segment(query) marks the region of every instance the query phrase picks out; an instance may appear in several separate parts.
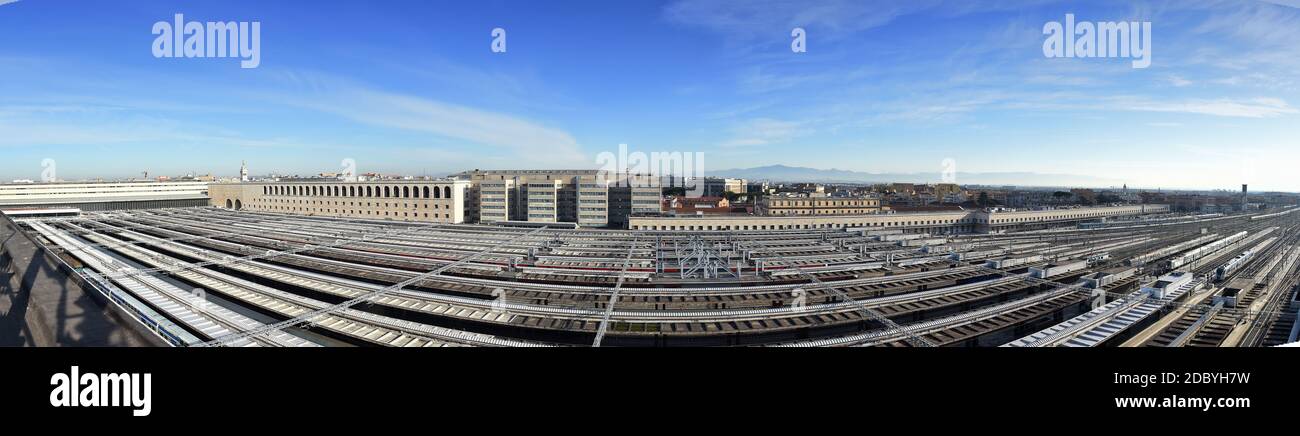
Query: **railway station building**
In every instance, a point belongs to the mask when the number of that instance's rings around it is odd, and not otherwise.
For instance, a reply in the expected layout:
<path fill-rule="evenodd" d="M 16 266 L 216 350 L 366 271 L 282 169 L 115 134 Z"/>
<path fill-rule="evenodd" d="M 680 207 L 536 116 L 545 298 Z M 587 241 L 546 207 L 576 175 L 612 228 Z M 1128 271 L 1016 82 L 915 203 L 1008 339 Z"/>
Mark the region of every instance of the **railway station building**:
<path fill-rule="evenodd" d="M 427 181 L 322 182 L 258 182 L 214 184 L 208 188 L 212 206 L 229 209 L 287 213 L 305 215 L 402 221 L 448 223 L 468 223 L 466 206 L 471 184 L 467 181 L 446 179 Z"/>
<path fill-rule="evenodd" d="M 628 228 L 636 230 L 675 231 L 706 230 L 780 230 L 834 228 L 877 228 L 900 229 L 910 233 L 949 234 L 978 233 L 999 233 L 1011 230 L 1030 230 L 1073 225 L 1079 222 L 1098 220 L 1111 217 L 1164 213 L 1169 211 L 1168 205 L 1126 205 L 1121 206 L 1094 207 L 1030 211 L 999 211 L 971 210 L 936 212 L 848 215 L 733 216 L 669 217 L 633 217 Z"/>

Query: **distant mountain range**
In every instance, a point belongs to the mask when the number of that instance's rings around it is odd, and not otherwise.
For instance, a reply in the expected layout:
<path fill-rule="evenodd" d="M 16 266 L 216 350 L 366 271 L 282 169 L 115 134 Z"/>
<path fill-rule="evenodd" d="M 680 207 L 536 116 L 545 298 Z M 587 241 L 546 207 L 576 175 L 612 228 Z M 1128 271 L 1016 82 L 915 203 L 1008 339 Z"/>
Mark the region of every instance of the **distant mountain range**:
<path fill-rule="evenodd" d="M 873 173 L 834 169 L 822 169 L 781 165 L 772 165 L 752 168 L 708 171 L 710 176 L 741 178 L 758 181 L 785 182 L 860 183 L 942 183 L 942 177 L 939 172 L 919 173 Z M 1119 186 L 1123 184 L 1122 180 L 1090 176 L 1063 174 L 1050 174 L 1027 172 L 999 172 L 977 173 L 957 172 L 956 182 L 963 185 L 1001 185 L 1059 187 L 1104 187 Z"/>

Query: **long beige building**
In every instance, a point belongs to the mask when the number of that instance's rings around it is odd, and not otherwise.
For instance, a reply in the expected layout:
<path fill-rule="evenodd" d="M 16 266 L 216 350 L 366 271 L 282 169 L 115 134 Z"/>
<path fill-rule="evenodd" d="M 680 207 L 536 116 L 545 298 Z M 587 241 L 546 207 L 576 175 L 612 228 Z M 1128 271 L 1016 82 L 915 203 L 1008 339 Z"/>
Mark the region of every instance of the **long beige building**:
<path fill-rule="evenodd" d="M 641 185 L 644 180 L 629 182 L 626 176 L 610 179 L 593 170 L 529 170 L 477 171 L 456 174 L 452 178 L 424 181 L 382 181 L 360 182 L 318 181 L 259 182 L 215 184 L 210 187 L 211 205 L 217 207 L 322 216 L 447 223 L 497 223 L 511 221 L 546 223 L 573 223 L 586 227 L 625 227 L 630 215 L 657 215 L 660 211 L 661 187 Z"/>
<path fill-rule="evenodd" d="M 289 213 L 304 215 L 445 223 L 468 223 L 466 212 L 471 183 L 467 181 L 445 179 L 428 181 L 321 182 L 253 182 L 210 185 L 208 191 L 213 206 L 231 209 Z"/>
<path fill-rule="evenodd" d="M 814 215 L 772 216 L 632 217 L 628 228 L 635 230 L 670 231 L 747 230 L 775 230 L 862 227 L 901 229 L 909 232 L 938 234 L 1003 232 L 1011 229 L 1024 230 L 1064 225 L 1075 222 L 1113 217 L 1169 212 L 1169 205 L 1134 205 L 1124 206 L 1080 208 L 1037 211 L 990 211 L 978 210 L 942 212 L 818 216 Z"/>
<path fill-rule="evenodd" d="M 1055 223 L 1097 220 L 1111 217 L 1126 216 L 1160 213 L 1168 213 L 1170 209 L 1169 205 L 1142 205 L 1087 207 L 1047 210 L 980 212 L 975 215 L 976 224 L 980 232 L 987 233 L 997 233 L 1011 229 L 1041 228 L 1048 227 Z"/>
<path fill-rule="evenodd" d="M 878 198 L 868 197 L 765 197 L 757 204 L 756 214 L 767 216 L 836 215 L 856 215 L 880 213 L 882 209 Z"/>

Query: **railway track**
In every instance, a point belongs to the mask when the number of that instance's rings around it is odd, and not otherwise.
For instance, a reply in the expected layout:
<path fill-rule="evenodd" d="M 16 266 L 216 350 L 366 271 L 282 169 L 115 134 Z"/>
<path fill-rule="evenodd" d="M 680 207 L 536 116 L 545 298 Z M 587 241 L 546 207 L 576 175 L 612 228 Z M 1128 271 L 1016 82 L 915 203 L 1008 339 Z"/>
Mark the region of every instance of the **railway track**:
<path fill-rule="evenodd" d="M 524 239 L 527 229 L 466 225 L 430 225 L 201 209 L 92 214 L 57 225 L 68 234 L 148 268 L 137 272 L 108 271 L 108 279 L 146 279 L 152 274 L 211 289 L 231 302 L 278 319 L 293 319 L 400 284 L 410 284 L 357 306 L 327 314 L 309 328 L 347 342 L 368 345 L 471 345 L 480 346 L 587 345 L 604 330 L 607 345 L 763 345 L 768 344 L 913 346 L 912 341 L 888 335 L 890 323 L 914 327 L 924 342 L 943 346 L 996 345 L 1040 324 L 1086 309 L 1087 292 L 1059 290 L 1078 276 L 1113 266 L 1129 257 L 1195 237 L 1193 225 L 1008 235 L 942 236 L 943 245 L 924 246 L 843 229 L 691 233 L 550 229 Z M 1033 262 L 997 271 L 983 267 L 985 259 L 1021 259 L 1041 254 L 1044 263 L 1102 255 L 1086 269 L 1056 278 L 1053 286 L 1022 277 Z M 691 266 L 685 246 L 706 247 L 735 274 L 706 279 L 681 272 Z M 1277 225 L 1278 220 L 1226 221 L 1215 230 L 1225 234 Z M 1106 288 L 1119 292 L 1139 282 L 1135 276 Z M 1210 331 L 1218 325 L 1210 318 L 1196 329 Z M 1245 305 L 1267 293 L 1240 295 Z M 444 274 L 425 274 L 448 266 Z"/>

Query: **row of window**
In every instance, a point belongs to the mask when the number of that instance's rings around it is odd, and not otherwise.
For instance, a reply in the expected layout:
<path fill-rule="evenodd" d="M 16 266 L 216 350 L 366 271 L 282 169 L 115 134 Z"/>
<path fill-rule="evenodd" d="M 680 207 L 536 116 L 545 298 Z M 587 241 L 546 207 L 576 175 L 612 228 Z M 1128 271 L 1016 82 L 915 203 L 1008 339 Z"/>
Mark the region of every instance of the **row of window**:
<path fill-rule="evenodd" d="M 270 199 L 261 198 L 253 199 L 254 203 L 267 204 L 290 204 L 301 205 L 334 206 L 369 207 L 383 207 L 388 208 L 393 207 L 412 208 L 417 209 L 421 207 L 421 204 L 403 203 L 393 203 L 342 201 L 328 201 L 308 200 L 286 199 Z M 452 209 L 451 204 L 424 204 L 423 208 L 427 209 L 431 208 L 436 209 Z"/>
<path fill-rule="evenodd" d="M 344 216 L 358 216 L 387 217 L 413 219 L 434 219 L 451 220 L 453 216 L 449 213 L 441 214 L 435 213 L 431 214 L 427 212 L 423 213 L 417 212 L 400 212 L 365 210 L 347 209 L 319 208 L 271 205 L 267 206 L 255 205 L 250 207 L 254 209 L 288 212 L 305 213 L 326 214 Z"/>
<path fill-rule="evenodd" d="M 773 200 L 769 202 L 769 207 L 834 207 L 857 206 L 864 206 L 875 207 L 879 205 L 879 202 L 875 200 L 856 200 L 834 201 L 807 201 Z"/>
<path fill-rule="evenodd" d="M 345 197 L 388 198 L 421 198 L 428 199 L 453 198 L 451 186 L 438 187 L 420 186 L 347 186 L 340 185 L 332 186 L 300 185 L 271 186 L 263 186 L 263 195 L 292 196 L 322 196 Z"/>
<path fill-rule="evenodd" d="M 1117 211 L 1115 212 L 1102 212 L 1080 213 L 1061 215 L 1014 218 L 1005 218 L 992 220 L 993 223 L 1008 223 L 1055 220 L 1081 219 L 1096 218 L 1114 215 L 1123 214 L 1130 211 Z M 1131 212 L 1138 212 L 1136 210 Z"/>
<path fill-rule="evenodd" d="M 877 213 L 880 209 L 823 209 L 819 210 L 815 209 L 775 209 L 768 212 L 771 215 L 843 215 L 866 214 Z"/>
<path fill-rule="evenodd" d="M 802 229 L 835 228 L 843 227 L 847 224 L 832 224 L 825 223 L 821 224 L 798 224 L 776 225 L 675 225 L 653 226 L 636 226 L 635 230 L 739 230 L 743 231 L 750 230 L 789 230 Z M 958 226 L 955 231 L 962 232 L 969 232 L 973 230 L 970 226 Z"/>

